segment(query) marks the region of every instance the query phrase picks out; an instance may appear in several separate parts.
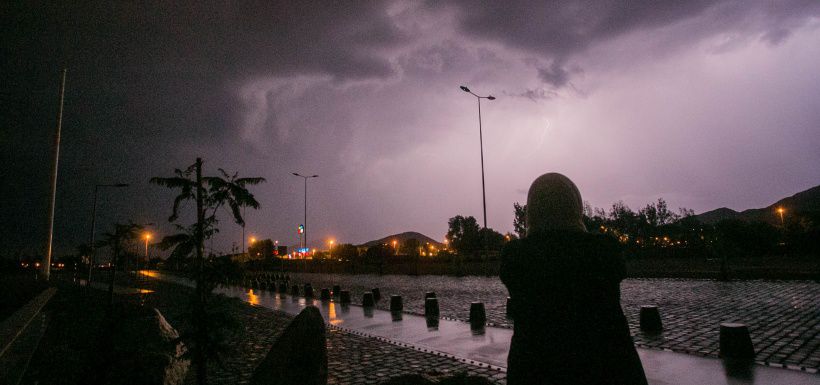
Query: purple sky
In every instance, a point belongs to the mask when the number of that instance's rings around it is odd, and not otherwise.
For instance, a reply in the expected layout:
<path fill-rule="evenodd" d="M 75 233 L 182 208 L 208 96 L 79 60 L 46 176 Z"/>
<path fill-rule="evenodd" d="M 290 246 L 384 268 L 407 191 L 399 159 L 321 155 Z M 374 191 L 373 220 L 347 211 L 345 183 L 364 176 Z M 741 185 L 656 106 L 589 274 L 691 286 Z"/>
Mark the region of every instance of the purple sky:
<path fill-rule="evenodd" d="M 49 162 L 48 144 L 53 134 L 58 68 L 69 67 L 59 182 L 55 243 L 62 254 L 88 239 L 93 184 L 130 181 L 130 189 L 100 194 L 98 229 L 104 232 L 114 221 L 156 222 L 155 232 L 167 236 L 172 194 L 146 182 L 152 176 L 167 176 L 202 155 L 209 175 L 221 167 L 244 176 L 264 176 L 269 182 L 252 190 L 263 207 L 247 214 L 247 234 L 295 244 L 295 226 L 302 221 L 303 183 L 291 171 L 321 175 L 308 183 L 310 244 L 328 241 L 359 243 L 402 231 L 417 231 L 442 240 L 448 218 L 458 214 L 481 217 L 481 182 L 476 101 L 457 87 L 461 84 L 499 99 L 482 103 L 489 226 L 503 232 L 512 231 L 513 202 L 524 202 L 530 182 L 544 172 L 558 171 L 576 181 L 586 202 L 605 208 L 618 199 L 635 208 L 663 196 L 673 208 L 686 207 L 700 212 L 724 206 L 736 209 L 763 207 L 820 182 L 820 1 L 767 1 L 607 2 L 499 2 L 489 6 L 473 2 L 364 2 L 294 6 L 289 2 L 236 6 L 217 3 L 192 8 L 167 4 L 154 7 L 118 4 L 11 9 L 2 19 L 12 32 L 3 34 L 2 109 L 4 252 L 39 253 L 44 243 Z M 241 241 L 241 229 L 224 218 L 213 248 L 224 251 Z"/>

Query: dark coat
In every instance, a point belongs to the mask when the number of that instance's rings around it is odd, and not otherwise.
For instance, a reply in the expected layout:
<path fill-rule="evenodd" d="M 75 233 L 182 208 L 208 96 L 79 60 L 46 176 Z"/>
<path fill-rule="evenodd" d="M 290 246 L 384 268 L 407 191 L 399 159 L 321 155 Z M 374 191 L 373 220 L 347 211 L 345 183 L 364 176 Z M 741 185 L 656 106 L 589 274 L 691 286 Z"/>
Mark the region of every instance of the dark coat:
<path fill-rule="evenodd" d="M 620 282 L 626 274 L 618 242 L 606 236 L 577 232 L 553 231 L 548 233 L 510 242 L 503 252 L 500 276 L 510 293 L 515 327 L 508 360 L 508 384 L 647 384 L 646 378 L 630 334 L 627 322 L 620 305 Z"/>

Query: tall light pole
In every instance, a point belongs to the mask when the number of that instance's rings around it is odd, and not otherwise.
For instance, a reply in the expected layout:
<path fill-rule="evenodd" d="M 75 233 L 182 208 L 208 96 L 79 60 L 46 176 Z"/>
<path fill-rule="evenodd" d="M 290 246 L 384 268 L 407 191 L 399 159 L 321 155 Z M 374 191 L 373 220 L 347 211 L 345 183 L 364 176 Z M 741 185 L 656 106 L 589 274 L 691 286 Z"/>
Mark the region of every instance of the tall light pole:
<path fill-rule="evenodd" d="M 96 219 L 97 197 L 98 191 L 100 187 L 108 187 L 119 188 L 128 187 L 130 184 L 122 183 L 115 184 L 96 184 L 94 190 L 92 216 L 90 239 L 89 243 L 90 250 L 88 276 L 87 284 L 90 285 L 91 283 L 91 275 L 93 267 L 95 263 L 95 223 Z"/>
<path fill-rule="evenodd" d="M 487 227 L 486 200 L 485 181 L 484 170 L 483 147 L 482 123 L 481 120 L 481 99 L 493 100 L 497 99 L 491 95 L 485 96 L 480 96 L 472 92 L 468 87 L 464 86 L 460 86 L 461 90 L 470 94 L 477 98 L 478 106 L 479 129 L 480 141 L 481 164 L 482 178 L 482 186 L 483 208 L 483 221 L 485 230 Z"/>
<path fill-rule="evenodd" d="M 145 259 L 147 262 L 148 258 L 148 251 L 149 241 L 151 238 L 151 234 L 149 233 L 145 233 L 144 237 L 145 241 Z"/>
<path fill-rule="evenodd" d="M 303 248 L 306 248 L 308 243 L 307 240 L 307 180 L 311 178 L 317 178 L 318 175 L 305 176 L 295 172 L 292 172 L 293 175 L 300 177 L 304 179 L 304 219 L 303 226 L 304 224 Z"/>
<path fill-rule="evenodd" d="M 332 259 L 332 250 L 334 242 L 334 240 L 330 240 L 329 243 L 329 259 L 333 260 Z"/>
<path fill-rule="evenodd" d="M 784 218 L 784 213 L 785 209 L 781 207 L 780 206 L 777 210 L 778 214 L 779 213 L 781 221 L 781 227 L 785 227 Z"/>
<path fill-rule="evenodd" d="M 58 169 L 61 134 L 66 75 L 67 70 L 63 69 L 61 75 L 61 79 L 59 95 L 59 104 L 57 118 L 57 122 L 52 150 L 52 165 L 50 179 L 50 193 L 48 209 L 48 232 L 45 257 L 43 271 L 43 276 L 47 282 L 50 278 L 50 268 L 52 256 L 54 219 L 55 213 L 56 190 Z"/>

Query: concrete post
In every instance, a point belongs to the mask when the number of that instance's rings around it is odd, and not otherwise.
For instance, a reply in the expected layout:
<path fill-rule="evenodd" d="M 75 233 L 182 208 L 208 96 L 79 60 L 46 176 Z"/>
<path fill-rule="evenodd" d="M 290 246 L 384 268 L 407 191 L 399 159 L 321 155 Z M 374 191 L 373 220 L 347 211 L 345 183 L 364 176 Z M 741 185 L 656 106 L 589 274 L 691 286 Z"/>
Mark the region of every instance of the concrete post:
<path fill-rule="evenodd" d="M 390 311 L 393 312 L 399 312 L 403 311 L 403 304 L 402 297 L 398 295 L 391 295 L 390 300 Z"/>
<path fill-rule="evenodd" d="M 374 297 L 372 292 L 368 292 L 363 295 L 362 304 L 363 307 L 373 307 L 375 304 Z"/>
<path fill-rule="evenodd" d="M 640 329 L 646 332 L 654 333 L 661 332 L 663 329 L 662 322 L 659 313 L 658 307 L 653 305 L 647 305 L 641 306 L 640 313 Z"/>
<path fill-rule="evenodd" d="M 346 290 L 341 290 L 339 293 L 340 303 L 343 304 L 347 304 L 351 303 L 350 291 Z"/>
<path fill-rule="evenodd" d="M 434 298 L 427 298 L 425 301 L 425 317 L 430 318 L 439 318 L 439 304 L 437 298 L 433 297 Z"/>
<path fill-rule="evenodd" d="M 486 322 L 486 314 L 484 304 L 481 302 L 472 302 L 470 308 L 470 315 L 469 319 L 471 326 L 471 330 L 480 329 L 484 327 Z"/>
<path fill-rule="evenodd" d="M 720 357 L 724 358 L 745 359 L 754 359 L 755 353 L 747 326 L 740 323 L 720 323 Z"/>

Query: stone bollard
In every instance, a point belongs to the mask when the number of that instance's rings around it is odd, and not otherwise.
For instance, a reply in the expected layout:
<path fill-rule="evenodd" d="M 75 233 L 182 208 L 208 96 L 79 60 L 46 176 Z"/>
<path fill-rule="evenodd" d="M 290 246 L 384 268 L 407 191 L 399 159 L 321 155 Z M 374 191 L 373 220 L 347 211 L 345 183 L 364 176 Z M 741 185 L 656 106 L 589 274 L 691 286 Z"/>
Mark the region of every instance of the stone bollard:
<path fill-rule="evenodd" d="M 756 356 L 747 326 L 740 323 L 720 323 L 720 357 L 724 358 L 741 359 L 752 359 Z"/>
<path fill-rule="evenodd" d="M 294 296 L 298 296 L 299 294 L 299 289 L 298 285 L 292 285 L 291 290 L 291 295 Z"/>
<path fill-rule="evenodd" d="M 646 305 L 640 307 L 640 329 L 646 332 L 654 333 L 661 332 L 663 329 L 662 322 L 660 316 L 659 311 L 657 306 L 650 305 Z"/>
<path fill-rule="evenodd" d="M 506 300 L 506 317 L 512 319 L 513 317 L 513 312 L 514 314 L 513 307 L 513 302 L 511 299 L 511 297 L 507 297 Z"/>
<path fill-rule="evenodd" d="M 439 318 L 437 317 L 426 317 L 426 325 L 428 328 L 428 330 L 437 330 L 439 326 Z"/>
<path fill-rule="evenodd" d="M 486 321 L 486 316 L 484 304 L 481 302 L 472 302 L 470 308 L 470 313 L 469 320 L 471 325 L 471 329 L 479 329 L 484 328 Z"/>
<path fill-rule="evenodd" d="M 340 290 L 339 295 L 341 305 L 342 304 L 347 304 L 351 303 L 350 291 L 346 290 Z"/>
<path fill-rule="evenodd" d="M 434 292 L 426 292 L 424 297 L 425 299 L 425 300 L 429 298 L 437 298 L 436 293 Z"/>
<path fill-rule="evenodd" d="M 404 314 L 400 311 L 391 311 L 391 318 L 393 322 L 395 322 L 402 321 L 403 315 Z"/>
<path fill-rule="evenodd" d="M 323 301 L 327 301 L 331 299 L 331 293 L 329 289 L 327 288 L 322 288 L 320 294 L 320 299 Z"/>
<path fill-rule="evenodd" d="M 366 318 L 373 318 L 374 316 L 374 310 L 372 306 L 366 306 L 361 309 L 363 309 L 363 313 Z"/>
<path fill-rule="evenodd" d="M 339 297 L 340 295 L 341 289 L 340 285 L 333 285 L 332 288 L 332 295 L 335 297 Z"/>
<path fill-rule="evenodd" d="M 362 302 L 362 306 L 365 307 L 373 307 L 375 304 L 374 298 L 372 293 L 365 293 L 363 296 Z"/>
<path fill-rule="evenodd" d="M 425 317 L 430 318 L 439 318 L 439 304 L 437 298 L 433 297 L 434 298 L 429 298 L 425 299 Z"/>
<path fill-rule="evenodd" d="M 400 312 L 403 310 L 403 306 L 402 297 L 399 295 L 391 295 L 390 300 L 390 311 L 393 312 Z"/>
<path fill-rule="evenodd" d="M 379 288 L 373 288 L 371 291 L 373 295 L 374 300 L 376 301 L 380 300 L 380 292 Z"/>
<path fill-rule="evenodd" d="M 313 289 L 311 284 L 308 283 L 304 285 L 304 295 L 306 298 L 309 297 L 313 297 Z"/>

